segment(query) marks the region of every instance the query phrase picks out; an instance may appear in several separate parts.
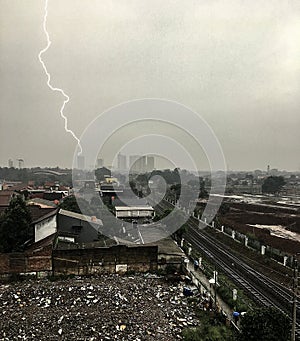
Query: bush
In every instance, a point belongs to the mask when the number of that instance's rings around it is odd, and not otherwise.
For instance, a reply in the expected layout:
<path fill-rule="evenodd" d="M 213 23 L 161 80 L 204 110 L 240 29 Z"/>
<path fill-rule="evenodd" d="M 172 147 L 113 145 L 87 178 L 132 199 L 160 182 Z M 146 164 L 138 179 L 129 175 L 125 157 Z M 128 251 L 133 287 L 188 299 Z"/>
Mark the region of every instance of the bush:
<path fill-rule="evenodd" d="M 260 308 L 249 312 L 245 315 L 241 321 L 241 334 L 239 340 L 242 341 L 255 341 L 259 340 L 270 341 L 274 340 L 279 341 L 286 341 L 290 340 L 290 333 L 291 325 L 288 316 L 284 314 L 275 308 L 271 307 L 267 308 Z"/>

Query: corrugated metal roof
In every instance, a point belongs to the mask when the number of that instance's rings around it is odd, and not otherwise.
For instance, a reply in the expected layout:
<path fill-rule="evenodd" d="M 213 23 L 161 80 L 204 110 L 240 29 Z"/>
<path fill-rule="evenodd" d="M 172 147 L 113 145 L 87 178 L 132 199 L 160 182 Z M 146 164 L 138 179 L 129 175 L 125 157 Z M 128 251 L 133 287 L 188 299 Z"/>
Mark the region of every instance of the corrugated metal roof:
<path fill-rule="evenodd" d="M 47 213 L 39 218 L 33 221 L 32 224 L 36 224 L 55 215 L 57 214 L 58 210 L 59 209 L 53 209 L 51 212 Z"/>
<path fill-rule="evenodd" d="M 82 220 L 84 220 L 90 223 L 99 225 L 103 226 L 102 220 L 89 216 L 88 216 L 81 214 L 65 210 L 61 209 L 60 209 L 58 213 L 58 214 L 66 216 L 77 219 Z"/>
<path fill-rule="evenodd" d="M 42 205 L 44 207 L 49 207 L 56 208 L 57 206 L 54 202 L 49 200 L 38 198 L 34 198 L 30 199 L 26 202 L 30 205 L 31 204 L 35 204 Z"/>

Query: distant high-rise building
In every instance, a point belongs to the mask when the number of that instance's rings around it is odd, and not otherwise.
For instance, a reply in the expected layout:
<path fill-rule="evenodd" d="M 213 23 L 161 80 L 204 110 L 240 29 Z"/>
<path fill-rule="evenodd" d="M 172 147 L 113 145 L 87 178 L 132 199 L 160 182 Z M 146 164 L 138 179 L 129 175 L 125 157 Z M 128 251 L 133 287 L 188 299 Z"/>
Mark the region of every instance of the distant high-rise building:
<path fill-rule="evenodd" d="M 152 156 L 147 156 L 147 171 L 150 172 L 154 170 L 154 157 Z"/>
<path fill-rule="evenodd" d="M 268 165 L 267 168 L 267 174 L 271 173 L 270 172 L 270 165 Z"/>
<path fill-rule="evenodd" d="M 8 161 L 8 166 L 9 168 L 13 168 L 13 161 L 14 160 L 10 159 Z"/>
<path fill-rule="evenodd" d="M 146 172 L 147 168 L 147 157 L 145 156 L 141 156 L 139 160 L 140 165 L 139 169 L 140 167 L 140 172 Z"/>
<path fill-rule="evenodd" d="M 129 169 L 133 170 L 131 171 L 136 171 L 136 161 L 141 157 L 138 155 L 130 155 L 129 158 Z"/>
<path fill-rule="evenodd" d="M 127 159 L 126 155 L 121 154 L 119 153 L 117 157 L 117 166 L 118 170 L 123 170 L 127 169 Z"/>
<path fill-rule="evenodd" d="M 24 160 L 20 158 L 18 160 L 17 158 L 19 169 L 21 169 L 22 168 L 24 164 Z"/>
<path fill-rule="evenodd" d="M 130 157 L 130 169 L 134 172 L 138 173 L 142 173 L 147 171 L 147 157 L 145 156 L 139 156 L 135 155 Z"/>
<path fill-rule="evenodd" d="M 102 168 L 104 164 L 104 162 L 102 158 L 98 158 L 97 161 L 97 168 Z"/>
<path fill-rule="evenodd" d="M 77 168 L 79 169 L 83 169 L 81 170 L 85 169 L 85 157 L 82 155 L 78 155 L 77 158 Z"/>

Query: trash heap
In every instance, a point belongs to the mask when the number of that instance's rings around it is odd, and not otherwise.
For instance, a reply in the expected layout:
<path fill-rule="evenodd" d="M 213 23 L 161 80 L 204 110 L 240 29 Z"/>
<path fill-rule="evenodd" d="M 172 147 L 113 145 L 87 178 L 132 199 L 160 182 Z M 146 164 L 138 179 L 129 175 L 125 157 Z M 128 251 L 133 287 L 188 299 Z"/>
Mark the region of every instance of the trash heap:
<path fill-rule="evenodd" d="M 4 285 L 0 285 L 0 340 L 125 340 L 182 340 L 181 333 L 183 328 L 196 326 L 198 321 L 183 292 L 183 284 L 168 284 L 162 279 L 142 275 L 128 276 L 106 275 L 101 277 L 87 278 L 81 277 L 53 282 L 47 280 L 29 281 Z"/>

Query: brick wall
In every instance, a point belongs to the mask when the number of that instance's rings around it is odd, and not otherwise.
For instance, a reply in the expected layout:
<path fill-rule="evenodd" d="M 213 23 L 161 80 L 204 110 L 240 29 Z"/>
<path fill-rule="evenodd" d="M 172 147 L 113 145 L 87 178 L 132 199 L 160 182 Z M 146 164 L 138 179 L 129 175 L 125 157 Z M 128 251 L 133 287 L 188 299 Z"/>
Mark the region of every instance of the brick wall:
<path fill-rule="evenodd" d="M 12 253 L 0 254 L 0 274 L 9 274 L 18 273 L 52 271 L 52 247 L 55 236 L 56 235 L 52 235 L 40 242 L 35 243 L 31 246 L 23 253 Z"/>
<path fill-rule="evenodd" d="M 136 246 L 130 247 L 123 245 L 119 245 L 108 248 L 78 249 L 68 250 L 53 250 L 53 268 L 55 274 L 88 274 L 109 272 L 111 273 L 127 271 L 135 271 L 144 272 L 158 269 L 157 268 L 158 246 Z"/>
<path fill-rule="evenodd" d="M 156 270 L 158 265 L 158 246 L 132 246 L 118 245 L 109 247 L 86 249 L 52 250 L 52 243 L 50 242 L 42 247 L 38 247 L 38 243 L 34 244 L 35 246 L 23 253 L 0 254 L 0 275 L 17 273 L 36 272 L 53 272 L 55 275 L 60 274 L 78 274 L 80 275 L 102 273 L 112 273 L 129 271 L 144 272 Z"/>
<path fill-rule="evenodd" d="M 24 253 L 11 253 L 7 254 L 0 254 L 0 272 L 1 274 L 10 273 L 18 273 L 23 272 L 26 268 L 26 258 Z"/>

